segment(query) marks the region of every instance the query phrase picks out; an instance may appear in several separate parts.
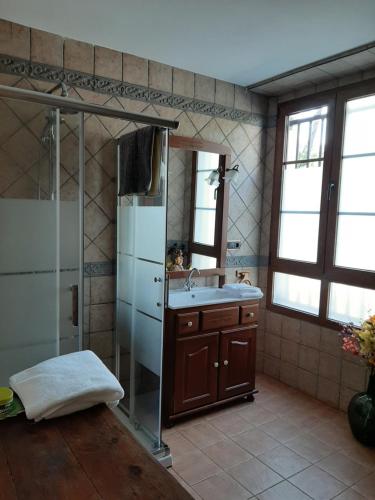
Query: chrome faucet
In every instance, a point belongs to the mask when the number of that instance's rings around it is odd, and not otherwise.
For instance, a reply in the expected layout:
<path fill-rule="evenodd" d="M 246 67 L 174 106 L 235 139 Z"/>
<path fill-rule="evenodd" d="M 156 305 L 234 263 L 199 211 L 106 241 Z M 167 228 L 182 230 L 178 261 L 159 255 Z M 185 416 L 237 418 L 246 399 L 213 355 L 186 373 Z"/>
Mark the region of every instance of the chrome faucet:
<path fill-rule="evenodd" d="M 189 274 L 184 284 L 184 289 L 189 292 L 190 292 L 193 287 L 196 286 L 196 283 L 192 281 L 192 278 L 195 272 L 196 272 L 198 276 L 200 275 L 200 271 L 196 268 L 193 268 L 189 273 Z"/>

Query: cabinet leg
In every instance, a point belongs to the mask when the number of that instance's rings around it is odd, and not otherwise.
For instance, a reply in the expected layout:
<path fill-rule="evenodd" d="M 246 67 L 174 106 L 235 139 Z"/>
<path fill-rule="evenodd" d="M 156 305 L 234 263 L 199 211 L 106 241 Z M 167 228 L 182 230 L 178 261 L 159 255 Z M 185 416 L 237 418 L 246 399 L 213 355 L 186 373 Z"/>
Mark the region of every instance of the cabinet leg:
<path fill-rule="evenodd" d="M 166 428 L 169 429 L 173 428 L 175 424 L 175 422 L 173 421 L 168 421 L 165 425 Z"/>
<path fill-rule="evenodd" d="M 244 398 L 249 402 L 254 402 L 254 395 L 252 394 L 249 395 Z"/>

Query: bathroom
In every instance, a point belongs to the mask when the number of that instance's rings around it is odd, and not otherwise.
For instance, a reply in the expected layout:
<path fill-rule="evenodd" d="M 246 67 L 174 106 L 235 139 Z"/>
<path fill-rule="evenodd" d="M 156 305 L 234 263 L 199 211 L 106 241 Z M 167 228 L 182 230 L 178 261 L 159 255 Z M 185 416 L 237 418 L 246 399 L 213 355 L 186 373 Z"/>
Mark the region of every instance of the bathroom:
<path fill-rule="evenodd" d="M 9 377 L 53 357 L 91 350 L 120 383 L 125 395 L 113 413 L 127 434 L 120 440 L 117 424 L 96 412 L 90 425 L 90 409 L 33 425 L 33 433 L 43 435 L 45 445 L 19 463 L 32 463 L 28 474 L 21 477 L 16 450 L 36 446 L 23 415 L 0 421 L 15 433 L 15 452 L 11 452 L 11 439 L 1 432 L 0 491 L 9 489 L 9 498 L 131 498 L 126 481 L 137 481 L 139 498 L 308 499 L 375 499 L 374 394 L 368 444 L 352 435 L 347 410 L 356 394 L 374 391 L 375 376 L 364 360 L 341 348 L 346 337 L 337 335 L 349 321 L 358 326 L 375 312 L 373 168 L 375 71 L 374 5 L 364 0 L 362 12 L 349 2 L 326 13 L 324 4 L 287 2 L 288 19 L 281 28 L 271 16 L 274 8 L 281 17 L 282 9 L 270 1 L 250 7 L 235 1 L 233 18 L 224 3 L 203 2 L 201 19 L 180 2 L 170 11 L 176 23 L 170 31 L 152 26 L 152 17 L 161 22 L 161 14 L 129 2 L 121 8 L 129 34 L 124 32 L 115 12 L 94 3 L 104 20 L 95 17 L 82 0 L 72 4 L 74 19 L 62 3 L 37 0 L 33 7 L 20 0 L 0 6 L 0 270 L 1 309 L 0 330 L 0 386 L 8 386 Z M 38 474 L 51 473 L 53 461 L 43 470 L 38 459 L 53 452 L 48 432 L 62 435 L 79 463 L 90 454 L 76 443 L 88 436 L 89 428 L 102 425 L 94 445 L 136 438 L 136 460 L 142 460 L 143 477 L 116 466 L 125 450 L 112 450 L 112 468 L 103 464 L 103 476 L 95 482 L 87 464 L 88 489 L 67 491 L 52 482 L 41 495 L 34 492 Z M 146 126 L 156 126 L 160 131 L 159 191 L 156 197 L 133 193 L 120 194 L 122 141 Z M 337 15 L 343 24 L 332 33 L 322 26 L 322 42 L 306 38 L 297 51 L 296 34 L 285 39 L 290 53 L 285 59 L 276 38 L 310 15 L 315 28 L 323 12 L 333 25 Z M 225 26 L 230 17 L 228 49 L 211 27 L 211 39 L 202 56 L 193 36 L 203 39 L 207 22 Z M 248 35 L 240 18 L 260 19 L 269 39 Z M 182 28 L 194 23 L 197 31 L 184 33 L 192 48 L 174 39 Z M 255 51 L 237 41 L 240 34 L 263 47 Z M 350 161 L 365 174 L 351 176 Z M 350 123 L 350 105 L 357 112 L 358 120 Z M 338 208 L 346 194 L 348 208 Z M 345 216 L 360 222 L 345 225 Z M 245 62 L 245 49 L 255 53 Z M 142 28 L 138 38 L 134 27 L 138 22 Z M 119 485 L 107 490 L 104 482 Z M 57 13 L 48 16 L 52 3 Z"/>

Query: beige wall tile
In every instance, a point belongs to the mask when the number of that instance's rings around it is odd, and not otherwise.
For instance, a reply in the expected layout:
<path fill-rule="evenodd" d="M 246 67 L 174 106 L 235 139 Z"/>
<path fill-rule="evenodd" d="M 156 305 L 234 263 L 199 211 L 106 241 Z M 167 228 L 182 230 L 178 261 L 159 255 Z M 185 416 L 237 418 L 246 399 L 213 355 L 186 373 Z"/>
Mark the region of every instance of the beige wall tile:
<path fill-rule="evenodd" d="M 259 94 L 253 93 L 251 93 L 252 108 L 252 112 L 255 113 L 263 114 L 267 114 L 268 108 L 268 99 L 264 96 Z"/>
<path fill-rule="evenodd" d="M 303 369 L 299 367 L 298 374 L 298 385 L 299 389 L 308 394 L 316 398 L 318 380 L 318 376 Z"/>
<path fill-rule="evenodd" d="M 114 50 L 99 46 L 95 46 L 94 51 L 95 56 L 94 63 L 94 67 L 95 75 L 104 77 L 111 78 L 118 80 L 122 80 L 122 53 Z"/>
<path fill-rule="evenodd" d="M 123 75 L 122 79 L 126 82 L 141 85 L 147 87 L 148 85 L 148 60 L 131 54 L 123 53 Z"/>
<path fill-rule="evenodd" d="M 318 349 L 320 345 L 320 340 L 321 330 L 320 326 L 305 321 L 301 321 L 301 329 L 300 338 L 301 344 Z"/>
<path fill-rule="evenodd" d="M 268 333 L 265 337 L 265 352 L 270 355 L 276 358 L 280 358 L 281 350 L 281 346 L 280 337 L 275 336 Z"/>
<path fill-rule="evenodd" d="M 339 403 L 339 393 L 340 391 L 339 384 L 323 377 L 319 376 L 318 381 L 318 390 L 317 395 L 318 399 L 327 403 L 335 407 L 337 407 Z"/>
<path fill-rule="evenodd" d="M 317 374 L 319 366 L 319 351 L 315 349 L 301 345 L 299 352 L 299 359 L 298 363 L 299 367 L 312 373 Z"/>
<path fill-rule="evenodd" d="M 96 277 L 91 277 L 91 304 L 99 304 L 106 303 L 114 301 L 115 285 L 115 280 L 114 276 L 100 276 Z"/>
<path fill-rule="evenodd" d="M 281 359 L 288 362 L 293 364 L 296 365 L 298 364 L 298 360 L 299 346 L 296 342 L 292 342 L 287 340 L 282 339 L 281 342 Z"/>
<path fill-rule="evenodd" d="M 48 64 L 56 66 L 63 66 L 63 38 L 57 35 L 46 32 L 41 30 L 31 29 L 31 60 L 36 62 Z"/>
<path fill-rule="evenodd" d="M 245 87 L 240 86 L 236 85 L 235 88 L 235 95 L 234 106 L 236 109 L 240 109 L 246 111 L 251 112 L 252 103 L 251 99 L 251 95 L 247 92 Z"/>
<path fill-rule="evenodd" d="M 283 316 L 282 319 L 282 337 L 295 342 L 300 342 L 300 321 L 296 319 L 285 316 Z"/>
<path fill-rule="evenodd" d="M 342 352 L 341 343 L 336 331 L 326 328 L 321 328 L 321 335 L 320 346 L 321 350 L 337 357 L 342 357 Z"/>
<path fill-rule="evenodd" d="M 103 359 L 108 358 L 114 355 L 113 336 L 113 330 L 108 331 L 95 333 L 91 333 L 89 337 L 89 342 L 90 348 L 98 357 Z"/>
<path fill-rule="evenodd" d="M 69 39 L 65 39 L 64 44 L 64 68 L 84 72 L 90 74 L 94 74 L 94 49 L 93 45 L 87 43 Z"/>
<path fill-rule="evenodd" d="M 272 312 L 268 311 L 266 313 L 266 331 L 274 334 L 277 335 L 281 336 L 282 326 L 282 321 L 283 317 L 282 316 Z"/>
<path fill-rule="evenodd" d="M 215 103 L 229 107 L 234 107 L 234 85 L 228 82 L 220 80 L 216 80 L 216 84 Z"/>
<path fill-rule="evenodd" d="M 160 90 L 167 92 L 172 92 L 172 67 L 170 66 L 153 61 L 149 61 L 149 87 L 153 89 Z"/>
<path fill-rule="evenodd" d="M 324 352 L 320 352 L 319 369 L 319 376 L 321 376 L 336 382 L 338 383 L 340 381 L 341 369 L 341 362 L 338 358 Z"/>
<path fill-rule="evenodd" d="M 346 387 L 355 390 L 360 391 L 364 391 L 366 388 L 366 372 L 367 368 L 364 366 L 358 365 L 347 361 L 343 361 L 342 365 L 341 380 L 342 384 Z"/>
<path fill-rule="evenodd" d="M 264 373 L 278 379 L 280 375 L 280 359 L 266 355 L 264 355 Z"/>
<path fill-rule="evenodd" d="M 98 305 L 90 305 L 90 332 L 107 331 L 113 329 L 113 323 L 114 311 L 113 304 L 102 304 Z"/>
<path fill-rule="evenodd" d="M 188 97 L 194 97 L 194 73 L 184 70 L 176 68 L 173 68 L 173 94 L 180 95 Z"/>
<path fill-rule="evenodd" d="M 199 74 L 195 74 L 195 89 L 194 94 L 195 98 L 205 101 L 214 102 L 215 98 L 215 79 Z"/>
<path fill-rule="evenodd" d="M 30 29 L 24 26 L 0 19 L 0 53 L 29 60 L 30 58 Z"/>
<path fill-rule="evenodd" d="M 285 383 L 293 387 L 297 387 L 298 385 L 298 367 L 285 361 L 281 361 L 280 372 L 280 380 Z"/>

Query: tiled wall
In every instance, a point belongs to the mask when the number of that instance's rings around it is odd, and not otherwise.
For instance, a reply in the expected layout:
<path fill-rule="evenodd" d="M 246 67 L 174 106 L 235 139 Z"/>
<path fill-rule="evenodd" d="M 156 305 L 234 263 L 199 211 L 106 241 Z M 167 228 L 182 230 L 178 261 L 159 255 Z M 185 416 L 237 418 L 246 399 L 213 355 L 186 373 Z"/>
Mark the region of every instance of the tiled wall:
<path fill-rule="evenodd" d="M 228 265 L 238 267 L 251 265 L 250 279 L 257 283 L 263 179 L 264 127 L 268 100 L 255 94 L 247 94 L 244 88 L 200 75 L 101 47 L 97 47 L 0 20 L 0 53 L 10 57 L 3 57 L 0 62 L 1 68 L 0 83 L 46 91 L 53 87 L 64 72 L 65 77 L 75 84 L 70 87 L 70 97 L 126 110 L 180 121 L 178 135 L 195 137 L 227 145 L 232 149 L 232 166 L 240 164 L 240 174 L 236 187 L 231 185 L 228 228 L 228 239 L 242 240 L 241 250 L 228 252 Z M 85 345 L 93 349 L 111 366 L 113 355 L 114 276 L 111 271 L 115 253 L 115 205 L 116 201 L 115 178 L 115 138 L 134 129 L 136 124 L 97 116 L 86 116 L 85 126 L 86 142 L 85 215 L 85 261 L 87 272 L 85 283 Z M 113 84 L 125 81 L 132 98 L 114 93 Z M 69 191 L 75 181 L 74 176 L 70 175 L 63 179 L 62 190 Z M 74 149 L 74 137 L 70 133 L 64 141 L 67 154 Z M 227 268 L 227 280 L 234 280 L 234 267 Z M 96 92 L 88 90 L 93 85 Z M 81 75 L 89 75 L 89 81 Z"/>
<path fill-rule="evenodd" d="M 359 360 L 345 353 L 341 349 L 338 332 L 327 328 L 322 328 L 314 324 L 271 312 L 265 309 L 265 299 L 262 303 L 260 326 L 258 336 L 258 367 L 268 374 L 321 400 L 346 411 L 350 398 L 357 392 L 365 389 L 367 373 L 366 369 Z M 267 128 L 262 217 L 262 225 L 260 251 L 262 255 L 267 255 L 269 251 L 269 246 L 274 160 L 276 128 Z M 267 288 L 267 267 L 260 267 L 259 272 L 259 284 L 266 294 Z M 269 109 L 271 118 L 275 117 L 277 110 L 277 99 L 271 99 Z"/>

